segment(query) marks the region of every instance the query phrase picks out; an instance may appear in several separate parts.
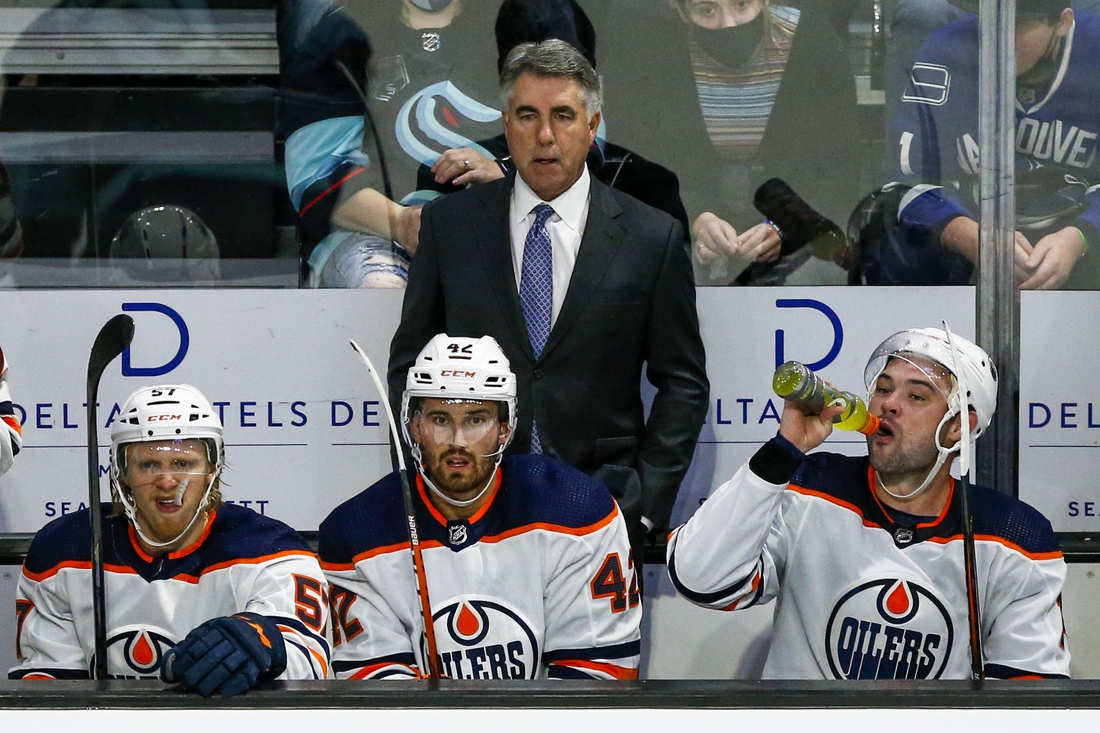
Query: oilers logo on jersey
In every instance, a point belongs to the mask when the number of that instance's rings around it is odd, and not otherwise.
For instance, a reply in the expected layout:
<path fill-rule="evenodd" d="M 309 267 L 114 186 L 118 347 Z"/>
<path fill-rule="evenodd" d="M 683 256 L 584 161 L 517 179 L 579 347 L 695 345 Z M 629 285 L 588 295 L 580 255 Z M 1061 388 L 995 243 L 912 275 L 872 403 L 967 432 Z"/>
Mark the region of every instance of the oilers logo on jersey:
<path fill-rule="evenodd" d="M 133 675 L 111 675 L 115 678 L 158 678 L 161 661 L 165 653 L 177 643 L 166 630 L 153 626 L 137 624 L 120 627 L 111 634 L 107 641 L 108 669 L 128 669 L 133 671 Z M 89 671 L 95 666 L 93 661 Z"/>
<path fill-rule="evenodd" d="M 538 642 L 531 625 L 519 612 L 496 600 L 467 598 L 450 604 L 433 614 L 440 656 L 440 668 L 444 675 L 456 679 L 526 679 L 537 666 L 539 658 Z"/>
<path fill-rule="evenodd" d="M 953 625 L 945 605 L 933 591 L 911 580 L 889 577 L 863 582 L 845 591 L 834 605 L 826 629 L 826 649 L 830 670 L 836 679 L 938 679 L 946 667 L 954 637 Z"/>

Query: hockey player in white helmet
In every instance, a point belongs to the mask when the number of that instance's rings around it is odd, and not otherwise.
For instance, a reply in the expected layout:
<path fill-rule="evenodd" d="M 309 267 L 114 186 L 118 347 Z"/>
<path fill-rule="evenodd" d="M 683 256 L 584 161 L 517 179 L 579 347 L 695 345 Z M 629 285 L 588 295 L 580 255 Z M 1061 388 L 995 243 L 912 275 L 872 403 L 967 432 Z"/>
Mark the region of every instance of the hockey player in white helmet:
<path fill-rule="evenodd" d="M 111 483 L 115 511 L 104 520 L 102 549 L 105 566 L 108 672 L 111 677 L 161 677 L 202 695 L 243 693 L 262 679 L 312 679 L 328 677 L 329 646 L 325 636 L 327 612 L 325 579 L 309 546 L 287 525 L 244 508 L 222 503 L 219 483 L 225 461 L 221 419 L 206 398 L 192 386 L 181 384 L 141 388 L 128 397 L 111 426 Z M 53 521 L 38 532 L 28 553 L 18 587 L 18 664 L 8 675 L 14 679 L 87 678 L 94 663 L 94 646 L 89 513 L 85 509 Z"/>
<path fill-rule="evenodd" d="M 692 518 L 673 533 L 668 546 L 668 572 L 681 594 L 699 605 L 731 611 L 777 599 L 772 642 L 764 669 L 765 678 L 888 679 L 970 678 L 971 670 L 960 485 L 951 477 L 951 465 L 967 434 L 974 440 L 986 430 L 996 408 L 997 372 L 987 353 L 971 342 L 938 329 L 912 329 L 892 335 L 875 350 L 865 370 L 870 412 L 881 419 L 880 429 L 867 437 L 868 456 L 859 458 L 813 451 L 829 436 L 840 406 L 810 416 L 788 401 L 778 433 L 707 500 Z M 985 675 L 993 678 L 1068 677 L 1069 658 L 1059 602 L 1067 567 L 1049 522 L 1033 508 L 1003 493 L 975 485 L 970 489 Z"/>
<path fill-rule="evenodd" d="M 517 424 L 516 379 L 498 343 L 490 337 L 460 338 L 439 334 L 427 344 L 408 373 L 400 420 L 417 468 L 413 496 L 442 675 L 454 678 L 487 679 L 580 678 L 635 679 L 639 660 L 641 607 L 624 519 L 605 485 L 560 462 L 541 455 L 502 456 Z M 335 509 L 320 526 L 319 551 L 335 611 L 333 667 L 338 678 L 366 679 L 421 676 L 427 673 L 423 624 L 410 555 L 400 480 L 395 472 Z"/>
<path fill-rule="evenodd" d="M 7 382 L 8 365 L 2 351 L 0 351 L 0 475 L 4 474 L 11 466 L 15 457 L 20 451 L 22 446 L 21 425 L 15 414 Z"/>

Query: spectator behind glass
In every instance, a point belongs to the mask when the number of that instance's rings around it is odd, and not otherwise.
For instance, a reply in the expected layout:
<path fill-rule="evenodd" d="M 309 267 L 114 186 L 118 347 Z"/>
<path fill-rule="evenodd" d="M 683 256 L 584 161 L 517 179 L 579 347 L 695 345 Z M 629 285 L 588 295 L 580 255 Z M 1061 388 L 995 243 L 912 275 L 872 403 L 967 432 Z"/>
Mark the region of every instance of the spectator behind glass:
<path fill-rule="evenodd" d="M 497 15 L 495 30 L 498 53 L 498 70 L 502 69 L 508 53 L 520 43 L 540 42 L 553 38 L 565 41 L 580 51 L 592 66 L 596 66 L 596 35 L 589 18 L 575 0 L 504 0 Z M 688 218 L 679 194 L 679 181 L 672 172 L 619 145 L 604 140 L 605 126 L 602 118 L 596 141 L 590 148 L 587 163 L 591 174 L 601 181 L 671 215 L 682 223 L 685 233 L 689 227 Z M 478 142 L 479 148 L 465 147 L 448 150 L 430 167 L 421 165 L 418 188 L 451 193 L 465 187 L 501 178 L 514 168 L 504 134 Z M 486 157 L 481 150 L 488 150 L 495 157 Z"/>
<path fill-rule="evenodd" d="M 673 170 L 679 176 L 696 243 L 692 253 L 700 282 L 728 284 L 748 263 L 785 261 L 757 282 L 780 282 L 810 256 L 808 251 L 795 252 L 804 242 L 785 240 L 753 206 L 754 192 L 768 179 L 781 178 L 812 207 L 833 221 L 845 221 L 857 197 L 855 86 L 850 67 L 831 28 L 814 12 L 767 4 L 761 0 L 668 0 L 670 13 L 663 16 L 650 4 L 617 3 L 615 17 L 607 13 L 608 28 L 617 27 L 617 47 L 604 52 L 606 106 L 617 140 Z M 796 279 L 805 282 L 843 282 L 843 270 L 825 262 L 801 271 Z M 654 58 L 662 59 L 659 68 L 653 69 Z"/>
<path fill-rule="evenodd" d="M 1100 240 L 1100 162 L 1097 158 L 1097 136 L 1100 131 L 1100 70 L 1094 58 L 1100 47 L 1100 16 L 1073 12 L 1064 0 L 1020 0 L 1017 4 L 1016 43 L 1017 67 L 1016 102 L 1016 271 L 1019 289 L 1096 288 L 1099 271 L 1088 246 Z M 913 80 L 901 99 L 889 100 L 890 128 L 887 144 L 895 153 L 893 175 L 907 187 L 894 186 L 887 193 L 893 204 L 882 209 L 880 237 L 865 237 L 862 246 L 864 281 L 874 284 L 961 284 L 972 281 L 978 256 L 979 167 L 978 100 L 978 19 L 973 14 L 933 32 L 918 54 L 912 70 Z"/>
<path fill-rule="evenodd" d="M 297 212 L 312 285 L 335 287 L 405 287 L 409 259 L 419 244 L 420 206 L 438 193 L 416 190 L 416 170 L 422 164 L 431 165 L 446 148 L 465 146 L 496 133 L 500 128 L 499 96 L 493 72 L 493 47 L 490 23 L 496 0 L 355 0 L 339 6 L 326 0 L 287 0 L 280 9 L 279 36 L 284 103 L 280 130 L 286 139 L 286 183 Z M 363 115 L 366 99 L 380 139 L 375 139 Z"/>

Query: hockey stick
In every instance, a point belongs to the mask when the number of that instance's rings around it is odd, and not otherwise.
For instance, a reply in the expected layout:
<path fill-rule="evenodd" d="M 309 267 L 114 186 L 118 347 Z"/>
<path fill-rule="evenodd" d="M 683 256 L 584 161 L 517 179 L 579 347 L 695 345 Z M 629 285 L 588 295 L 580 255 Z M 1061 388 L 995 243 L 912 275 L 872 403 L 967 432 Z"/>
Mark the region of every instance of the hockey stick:
<path fill-rule="evenodd" d="M 982 647 L 980 606 L 976 570 L 976 548 L 971 515 L 969 509 L 969 477 L 971 453 L 970 448 L 970 428 L 968 392 L 969 387 L 959 366 L 959 357 L 953 335 L 945 320 L 943 324 L 948 337 L 961 404 L 959 413 L 961 433 L 960 456 L 960 510 L 963 522 L 964 567 L 967 597 L 971 658 L 972 680 L 984 680 L 984 656 Z"/>
<path fill-rule="evenodd" d="M 107 679 L 107 659 L 106 617 L 103 555 L 102 550 L 102 515 L 100 503 L 97 415 L 97 394 L 100 381 L 106 366 L 128 347 L 134 335 L 134 321 L 129 315 L 119 314 L 107 322 L 96 336 L 89 358 L 86 389 L 87 416 L 89 499 L 88 505 L 91 527 L 91 555 L 95 653 L 94 657 L 93 678 L 98 680 Z"/>
<path fill-rule="evenodd" d="M 428 651 L 429 678 L 434 685 L 440 678 L 438 651 L 424 565 L 419 538 L 419 531 L 399 435 L 386 391 L 370 359 L 353 339 L 350 343 L 366 365 L 384 406 L 395 445 L 394 456 L 395 468 L 400 476 L 407 523 L 406 527 L 412 552 L 415 577 Z"/>

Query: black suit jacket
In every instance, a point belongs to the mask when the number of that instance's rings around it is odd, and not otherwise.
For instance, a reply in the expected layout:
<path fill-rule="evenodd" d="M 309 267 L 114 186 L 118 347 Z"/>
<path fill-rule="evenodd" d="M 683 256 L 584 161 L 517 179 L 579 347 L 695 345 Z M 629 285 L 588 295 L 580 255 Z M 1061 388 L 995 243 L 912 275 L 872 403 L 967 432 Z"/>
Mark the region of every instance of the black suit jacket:
<path fill-rule="evenodd" d="M 543 452 L 602 478 L 616 495 L 630 524 L 641 515 L 666 528 L 679 487 L 689 465 L 709 406 L 709 387 L 695 301 L 695 287 L 680 224 L 668 216 L 592 179 L 587 222 L 566 297 L 539 360 L 533 355 L 521 307 L 511 255 L 509 211 L 514 175 L 437 199 L 422 211 L 419 248 L 412 261 L 400 324 L 391 343 L 389 382 L 391 400 L 399 403 L 408 371 L 422 347 L 437 333 L 468 337 L 493 336 L 505 352 L 518 379 L 518 428 L 510 452 L 529 452 L 532 418 L 537 416 Z M 648 380 L 657 390 L 647 422 L 640 391 L 643 363 Z"/>

